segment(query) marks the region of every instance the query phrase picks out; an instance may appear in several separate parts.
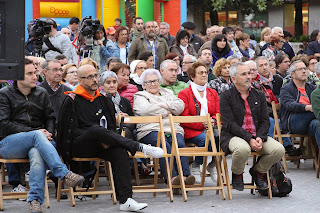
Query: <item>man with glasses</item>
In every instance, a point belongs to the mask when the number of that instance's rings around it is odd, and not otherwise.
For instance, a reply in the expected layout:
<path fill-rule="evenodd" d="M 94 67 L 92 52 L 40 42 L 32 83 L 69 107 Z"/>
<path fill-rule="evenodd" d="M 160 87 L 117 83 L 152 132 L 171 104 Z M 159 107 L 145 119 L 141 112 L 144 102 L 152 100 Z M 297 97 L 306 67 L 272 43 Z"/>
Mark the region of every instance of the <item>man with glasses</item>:
<path fill-rule="evenodd" d="M 192 65 L 191 64 L 197 61 L 197 58 L 194 56 L 190 55 L 186 55 L 183 57 L 183 61 L 181 62 L 182 66 L 181 72 L 182 71 L 179 75 L 178 73 L 177 79 L 180 81 L 187 83 L 190 81 L 189 75 L 187 73 L 188 68 Z M 212 59 L 212 57 L 210 58 Z M 210 61 L 212 62 L 212 60 Z"/>
<path fill-rule="evenodd" d="M 288 72 L 292 77 L 291 81 L 281 88 L 280 95 L 281 104 L 280 105 L 280 115 L 282 131 L 285 133 L 300 134 L 307 134 L 315 137 L 318 144 L 320 144 L 320 121 L 316 119 L 315 115 L 314 115 L 311 103 L 311 93 L 315 90 L 315 86 L 305 81 L 307 80 L 309 74 L 306 65 L 301 61 L 299 60 L 292 63 L 289 68 Z"/>
<path fill-rule="evenodd" d="M 160 72 L 162 76 L 162 82 L 160 86 L 161 88 L 165 88 L 173 91 L 174 95 L 177 96 L 180 91 L 186 88 L 188 88 L 188 86 L 185 82 L 177 80 L 178 67 L 175 61 L 167 59 L 168 60 L 163 61 L 160 66 Z"/>
<path fill-rule="evenodd" d="M 98 74 L 97 69 L 90 65 L 83 65 L 78 70 L 79 84 L 76 89 L 68 94 L 61 108 L 58 125 L 58 133 L 57 142 L 58 148 L 65 162 L 71 163 L 71 157 L 98 157 L 111 162 L 115 183 L 115 188 L 120 205 L 120 210 L 125 211 L 137 211 L 146 208 L 148 205 L 144 203 L 138 203 L 132 199 L 132 188 L 128 150 L 133 157 L 137 151 L 141 151 L 150 156 L 157 158 L 161 158 L 164 152 L 161 148 L 145 145 L 135 141 L 123 137 L 116 132 L 116 126 L 115 109 L 112 100 L 100 94 L 98 87 Z"/>

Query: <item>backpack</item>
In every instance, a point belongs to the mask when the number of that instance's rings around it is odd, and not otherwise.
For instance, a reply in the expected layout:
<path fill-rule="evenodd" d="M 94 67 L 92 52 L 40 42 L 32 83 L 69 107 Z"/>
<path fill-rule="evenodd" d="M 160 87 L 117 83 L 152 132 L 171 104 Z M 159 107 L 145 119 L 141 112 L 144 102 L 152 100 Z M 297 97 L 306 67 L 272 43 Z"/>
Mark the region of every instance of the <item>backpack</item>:
<path fill-rule="evenodd" d="M 284 197 L 292 191 L 292 184 L 291 180 L 287 177 L 285 172 L 284 169 L 283 164 L 279 161 L 272 166 L 269 171 L 270 180 L 272 193 L 272 196 L 277 197 Z M 262 190 L 258 189 L 258 191 L 261 195 L 266 196 L 268 195 L 268 190 Z"/>

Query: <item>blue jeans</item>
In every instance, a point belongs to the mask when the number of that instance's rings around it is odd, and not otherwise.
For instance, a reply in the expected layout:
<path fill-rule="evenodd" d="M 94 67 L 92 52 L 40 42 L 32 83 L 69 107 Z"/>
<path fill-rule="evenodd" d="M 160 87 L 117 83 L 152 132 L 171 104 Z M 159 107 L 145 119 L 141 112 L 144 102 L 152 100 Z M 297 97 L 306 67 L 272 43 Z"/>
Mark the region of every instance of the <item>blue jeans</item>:
<path fill-rule="evenodd" d="M 44 200 L 44 187 L 45 183 L 46 167 L 50 169 L 54 176 L 62 179 L 69 171 L 66 166 L 62 163 L 56 150 L 52 144 L 48 141 L 46 136 L 39 129 L 34 131 L 17 133 L 10 135 L 4 138 L 0 143 L 0 154 L 4 158 L 8 159 L 19 158 L 21 159 L 29 157 L 30 163 L 30 171 L 29 180 L 30 190 L 28 194 L 28 203 L 34 200 L 38 200 L 42 204 Z"/>
<path fill-rule="evenodd" d="M 156 131 L 152 131 L 147 135 L 140 140 L 142 143 L 147 144 L 151 144 L 152 146 L 156 146 L 157 144 L 157 138 L 158 132 Z M 184 177 L 190 175 L 189 165 L 188 163 L 188 159 L 186 156 L 182 156 L 181 158 L 180 156 L 182 167 Z M 185 147 L 185 144 L 183 135 L 179 133 L 178 132 L 176 138 L 177 136 L 178 147 L 181 148 Z M 172 138 L 171 134 L 170 136 L 165 136 L 166 142 L 167 153 L 171 153 Z M 159 162 L 160 164 L 160 169 L 162 174 L 165 178 L 166 180 L 166 175 L 165 162 L 164 158 L 160 158 Z M 174 160 L 174 164 L 172 173 L 172 177 L 174 177 L 178 175 L 177 165 L 176 164 L 176 160 Z M 170 163 L 170 159 L 169 157 L 169 161 Z"/>
<path fill-rule="evenodd" d="M 203 147 L 205 146 L 206 132 L 207 131 L 203 131 L 202 133 L 192 138 L 186 139 L 186 143 L 193 143 L 197 145 L 199 147 Z M 201 156 L 196 156 L 195 158 L 195 162 L 200 165 L 204 164 L 203 163 L 203 157 Z M 211 142 L 210 138 L 209 141 L 209 151 L 212 151 Z M 219 147 L 217 143 L 216 144 L 217 149 L 219 149 Z"/>
<path fill-rule="evenodd" d="M 273 138 L 275 123 L 274 118 L 270 117 L 269 116 L 270 125 L 268 135 L 269 137 Z M 285 147 L 291 145 L 292 145 L 291 139 L 288 137 L 284 137 L 283 139 L 282 137 L 283 146 Z M 281 126 L 280 119 L 278 119 L 280 126 L 280 130 L 281 128 Z"/>
<path fill-rule="evenodd" d="M 302 113 L 292 114 L 289 120 L 289 129 L 290 133 L 299 134 L 307 134 L 315 137 L 315 138 L 319 147 L 320 143 L 320 121 L 316 119 L 314 113 L 312 112 L 304 112 L 306 113 Z"/>

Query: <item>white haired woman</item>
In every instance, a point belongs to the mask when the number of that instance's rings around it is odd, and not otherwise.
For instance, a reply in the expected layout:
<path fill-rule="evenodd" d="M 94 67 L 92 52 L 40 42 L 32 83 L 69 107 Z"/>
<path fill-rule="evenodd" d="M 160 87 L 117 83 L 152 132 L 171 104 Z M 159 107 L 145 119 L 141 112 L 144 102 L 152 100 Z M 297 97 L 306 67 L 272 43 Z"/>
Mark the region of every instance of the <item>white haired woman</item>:
<path fill-rule="evenodd" d="M 137 116 L 153 116 L 161 114 L 162 116 L 166 142 L 166 146 L 168 153 L 171 153 L 171 149 L 172 139 L 168 116 L 169 114 L 178 115 L 184 110 L 184 102 L 175 96 L 172 91 L 164 88 L 160 88 L 161 75 L 159 71 L 154 69 L 147 69 L 141 74 L 140 80 L 142 85 L 145 90 L 135 93 L 134 98 L 134 103 L 133 107 L 134 111 Z M 149 144 L 153 146 L 157 146 L 157 134 L 161 127 L 157 124 L 146 124 L 142 125 L 137 125 L 137 137 L 142 143 Z M 196 179 L 190 173 L 188 161 L 188 157 L 181 157 L 181 162 L 185 181 L 187 185 L 193 185 Z M 179 124 L 175 124 L 175 127 L 177 134 L 178 147 L 185 147 L 184 136 L 184 130 Z M 175 185 L 181 184 L 178 175 L 176 163 L 174 163 L 174 167 L 172 173 L 172 184 Z M 160 169 L 164 177 L 166 177 L 165 168 L 165 162 L 163 158 L 160 161 Z M 175 189 L 174 194 L 179 193 L 179 189 Z"/>

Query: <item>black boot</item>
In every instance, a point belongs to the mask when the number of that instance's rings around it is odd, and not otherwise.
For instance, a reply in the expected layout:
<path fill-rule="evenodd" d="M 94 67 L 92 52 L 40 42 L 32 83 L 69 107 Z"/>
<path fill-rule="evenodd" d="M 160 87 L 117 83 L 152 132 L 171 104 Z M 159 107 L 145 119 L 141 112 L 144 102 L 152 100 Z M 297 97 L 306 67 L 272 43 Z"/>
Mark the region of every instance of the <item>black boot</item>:
<path fill-rule="evenodd" d="M 300 148 L 297 149 L 291 145 L 285 147 L 286 153 L 290 156 L 301 156 L 302 154 L 302 152 Z"/>
<path fill-rule="evenodd" d="M 253 178 L 254 181 L 258 189 L 264 190 L 268 189 L 268 187 L 266 179 L 266 175 L 254 170 L 252 167 L 249 171 L 249 172 Z"/>
<path fill-rule="evenodd" d="M 243 191 L 244 189 L 243 174 L 239 174 L 239 175 L 232 173 L 232 184 L 233 188 L 234 188 L 239 191 Z"/>

